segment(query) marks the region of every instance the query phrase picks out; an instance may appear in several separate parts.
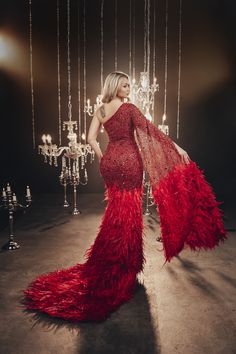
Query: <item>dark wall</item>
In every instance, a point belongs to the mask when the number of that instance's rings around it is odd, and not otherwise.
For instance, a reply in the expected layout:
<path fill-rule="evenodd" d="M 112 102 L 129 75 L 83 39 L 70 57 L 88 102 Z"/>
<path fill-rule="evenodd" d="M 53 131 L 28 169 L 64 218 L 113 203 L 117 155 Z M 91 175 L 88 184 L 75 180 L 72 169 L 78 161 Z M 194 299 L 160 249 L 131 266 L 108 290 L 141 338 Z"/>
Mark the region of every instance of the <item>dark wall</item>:
<path fill-rule="evenodd" d="M 233 140 L 235 132 L 235 97 L 236 92 L 235 77 L 235 31 L 234 16 L 236 7 L 233 1 L 201 1 L 183 1 L 182 73 L 181 82 L 180 139 L 176 140 L 178 57 L 178 1 L 169 1 L 167 114 L 171 137 L 188 152 L 191 157 L 204 170 L 208 180 L 213 186 L 219 199 L 230 202 L 235 197 L 235 165 Z M 27 1 L 16 1 L 1 2 L 0 19 L 0 33 L 8 33 L 19 47 L 20 57 L 7 66 L 0 60 L 1 155 L 0 185 L 8 181 L 12 182 L 21 191 L 26 184 L 30 184 L 34 192 L 60 191 L 58 180 L 59 170 L 43 163 L 43 160 L 32 147 L 32 126 L 29 60 L 29 22 Z M 34 83 L 36 146 L 40 143 L 41 134 L 48 131 L 58 143 L 57 61 L 56 52 L 56 1 L 35 0 L 32 5 L 33 25 L 33 59 Z M 87 15 L 86 20 L 87 35 L 86 40 L 87 96 L 93 102 L 100 91 L 100 1 L 88 0 L 86 4 Z M 165 1 L 157 1 L 156 46 L 156 75 L 161 89 L 156 95 L 155 121 L 159 124 L 163 112 L 164 86 L 164 67 Z M 128 73 L 129 18 L 129 3 L 124 0 L 118 0 L 118 69 Z M 105 1 L 104 14 L 104 76 L 114 69 L 114 2 Z M 78 21 L 76 1 L 71 1 L 71 56 L 73 111 L 73 118 L 77 120 L 78 114 L 77 103 L 78 77 L 77 64 L 78 42 L 77 33 Z M 67 120 L 66 16 L 66 1 L 60 1 L 61 19 L 61 53 L 62 119 Z M 143 70 L 143 2 L 136 3 L 136 74 Z M 98 172 L 98 161 L 88 166 L 89 182 L 87 186 L 80 188 L 81 192 L 95 192 L 103 190 L 103 182 Z M 100 134 L 99 140 L 104 151 L 108 139 Z M 82 36 L 82 23 L 80 23 L 81 56 L 83 55 Z M 81 70 L 81 90 L 83 90 L 82 69 Z M 90 117 L 86 122 L 89 126 Z"/>

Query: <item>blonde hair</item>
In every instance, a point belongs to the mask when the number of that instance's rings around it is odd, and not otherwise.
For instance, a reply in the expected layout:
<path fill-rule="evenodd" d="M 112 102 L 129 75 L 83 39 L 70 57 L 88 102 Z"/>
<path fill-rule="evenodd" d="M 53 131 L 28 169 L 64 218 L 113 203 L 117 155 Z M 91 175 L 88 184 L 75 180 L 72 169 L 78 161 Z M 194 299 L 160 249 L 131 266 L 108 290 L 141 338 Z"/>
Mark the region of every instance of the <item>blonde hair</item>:
<path fill-rule="evenodd" d="M 102 92 L 102 97 L 101 101 L 104 103 L 108 103 L 114 98 L 118 95 L 117 94 L 119 88 L 120 80 L 123 78 L 130 80 L 128 75 L 123 72 L 119 71 L 114 71 L 116 72 L 111 72 L 106 78 L 104 84 Z"/>

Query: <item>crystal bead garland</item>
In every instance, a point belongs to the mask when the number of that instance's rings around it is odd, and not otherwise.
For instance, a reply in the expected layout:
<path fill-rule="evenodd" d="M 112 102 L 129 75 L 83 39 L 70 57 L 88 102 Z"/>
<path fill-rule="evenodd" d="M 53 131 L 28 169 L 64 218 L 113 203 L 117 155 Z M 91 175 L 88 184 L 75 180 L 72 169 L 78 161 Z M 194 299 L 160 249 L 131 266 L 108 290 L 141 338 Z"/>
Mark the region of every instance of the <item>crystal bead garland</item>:
<path fill-rule="evenodd" d="M 71 72 L 70 49 L 70 0 L 67 0 L 67 63 L 68 85 L 68 120 L 63 122 L 63 131 L 67 130 L 68 132 L 67 138 L 69 139 L 68 146 L 58 146 L 52 143 L 52 137 L 48 134 L 43 134 L 42 138 L 43 144 L 38 146 L 39 150 L 39 153 L 43 155 L 45 162 L 49 162 L 50 165 L 54 164 L 54 166 L 58 166 L 58 157 L 61 156 L 61 173 L 59 177 L 60 182 L 64 187 L 64 206 L 68 206 L 68 203 L 66 199 L 66 191 L 67 185 L 73 185 L 73 190 L 74 201 L 73 204 L 73 215 L 81 214 L 77 207 L 77 186 L 80 184 L 85 186 L 88 182 L 88 175 L 85 167 L 88 155 L 90 156 L 90 162 L 93 163 L 95 154 L 90 145 L 86 143 L 86 115 L 84 118 L 84 131 L 81 137 L 84 141 L 83 143 L 79 136 L 79 142 L 77 142 L 77 135 L 75 131 L 77 131 L 78 127 L 77 121 L 72 121 L 72 108 L 71 85 Z M 59 32 L 59 2 L 57 2 L 57 29 Z M 57 53 L 58 63 L 60 63 L 60 52 L 58 48 Z M 58 83 L 60 83 L 60 71 L 58 70 Z M 83 177 L 81 179 L 81 170 L 84 170 Z M 57 41 L 59 37 L 59 33 L 57 31 Z M 58 94 L 61 92 L 58 87 Z M 84 9 L 84 17 L 85 15 L 85 7 Z M 58 68 L 60 68 L 59 64 Z M 60 102 L 59 98 L 58 102 Z"/>
<path fill-rule="evenodd" d="M 57 18 L 57 77 L 58 95 L 58 132 L 59 140 L 59 144 L 60 146 L 62 142 L 61 137 L 61 95 L 61 87 L 60 68 L 60 15 L 59 0 L 57 0 L 57 10 L 56 14 Z"/>
<path fill-rule="evenodd" d="M 178 84 L 177 103 L 177 139 L 179 139 L 180 118 L 180 99 L 181 81 L 181 68 L 182 50 L 182 0 L 179 0 L 179 35 L 178 54 Z"/>
<path fill-rule="evenodd" d="M 97 95 L 96 99 L 96 103 L 94 103 L 93 107 L 90 103 L 90 99 L 88 97 L 87 101 L 87 105 L 86 103 L 84 109 L 85 114 L 87 114 L 91 117 L 92 117 L 97 109 L 101 104 L 101 94 L 103 86 L 103 74 L 104 68 L 103 68 L 104 48 L 104 4 L 104 0 L 101 0 L 100 22 L 100 34 L 101 38 L 100 43 L 101 51 L 100 55 L 101 59 L 101 70 L 100 68 L 101 77 L 100 82 L 101 80 L 101 89 L 100 94 Z M 104 128 L 102 124 L 101 127 L 100 132 L 102 133 L 104 132 Z"/>
<path fill-rule="evenodd" d="M 36 146 L 35 131 L 35 116 L 34 97 L 34 87 L 33 68 L 33 55 L 32 36 L 32 2 L 33 1 L 29 0 L 29 43 L 30 63 L 30 75 L 31 95 L 31 104 L 32 124 L 32 140 L 34 150 Z"/>
<path fill-rule="evenodd" d="M 168 135 L 169 135 L 169 127 L 166 123 L 167 117 L 167 90 L 168 70 L 168 0 L 166 0 L 165 15 L 165 67 L 164 86 L 164 105 L 163 110 L 162 123 L 158 125 L 158 128 L 164 133 Z"/>

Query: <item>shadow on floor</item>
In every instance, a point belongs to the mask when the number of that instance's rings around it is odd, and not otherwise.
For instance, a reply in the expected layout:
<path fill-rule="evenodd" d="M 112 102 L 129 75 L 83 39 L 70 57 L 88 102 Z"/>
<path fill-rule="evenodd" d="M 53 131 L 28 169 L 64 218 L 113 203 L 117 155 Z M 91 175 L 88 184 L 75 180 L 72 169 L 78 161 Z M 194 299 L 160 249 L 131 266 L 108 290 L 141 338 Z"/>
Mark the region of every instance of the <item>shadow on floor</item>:
<path fill-rule="evenodd" d="M 150 312 L 150 308 L 146 289 L 143 285 L 138 283 L 134 297 L 129 302 L 124 304 L 106 320 L 98 323 L 88 322 L 78 323 L 74 323 L 51 317 L 41 313 L 25 310 L 22 311 L 31 317 L 34 323 L 32 327 L 40 325 L 44 330 L 56 332 L 62 328 L 75 332 L 78 336 L 78 345 L 75 352 L 79 354 L 86 354 L 91 353 L 96 354 L 110 354 L 114 353 L 137 354 L 156 354 L 160 353 L 156 336 L 157 331 L 154 327 Z"/>

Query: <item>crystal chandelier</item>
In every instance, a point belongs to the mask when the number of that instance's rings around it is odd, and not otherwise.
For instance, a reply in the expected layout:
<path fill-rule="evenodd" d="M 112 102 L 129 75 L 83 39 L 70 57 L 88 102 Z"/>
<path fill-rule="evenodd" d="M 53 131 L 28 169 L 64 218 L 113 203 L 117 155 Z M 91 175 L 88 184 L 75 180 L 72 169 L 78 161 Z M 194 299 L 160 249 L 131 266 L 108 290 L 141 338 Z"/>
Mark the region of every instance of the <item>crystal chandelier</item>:
<path fill-rule="evenodd" d="M 138 84 L 136 84 L 136 82 L 135 77 L 132 81 L 131 86 L 131 101 L 137 105 L 144 113 L 145 117 L 150 121 L 153 121 L 153 118 L 150 112 L 150 111 L 154 112 L 154 95 L 157 90 L 159 90 L 159 85 L 157 84 L 157 80 L 155 77 L 152 84 L 150 86 L 150 81 L 149 74 L 146 70 L 146 72 L 141 72 L 140 74 L 140 78 Z"/>
<path fill-rule="evenodd" d="M 67 59 L 68 81 L 68 120 L 63 121 L 63 131 L 67 130 L 68 145 L 62 146 L 52 143 L 52 137 L 48 134 L 43 134 L 42 139 L 43 143 L 38 146 L 39 154 L 43 155 L 45 163 L 49 162 L 50 165 L 58 166 L 58 158 L 61 157 L 61 173 L 59 177 L 60 182 L 64 187 L 64 191 L 66 196 L 66 188 L 67 184 L 71 184 L 74 189 L 74 207 L 73 214 L 75 215 L 81 212 L 77 209 L 76 198 L 77 200 L 76 192 L 77 194 L 76 188 L 79 184 L 86 185 L 88 182 L 88 175 L 85 166 L 89 156 L 91 164 L 94 161 L 95 153 L 86 141 L 86 127 L 83 134 L 80 136 L 78 142 L 76 131 L 78 128 L 77 121 L 72 120 L 72 110 L 71 87 L 71 76 L 70 53 L 70 0 L 67 0 Z M 69 203 L 64 203 L 65 208 Z M 83 170 L 83 177 L 82 179 L 81 172 Z"/>

